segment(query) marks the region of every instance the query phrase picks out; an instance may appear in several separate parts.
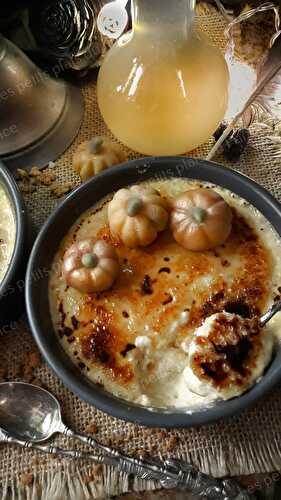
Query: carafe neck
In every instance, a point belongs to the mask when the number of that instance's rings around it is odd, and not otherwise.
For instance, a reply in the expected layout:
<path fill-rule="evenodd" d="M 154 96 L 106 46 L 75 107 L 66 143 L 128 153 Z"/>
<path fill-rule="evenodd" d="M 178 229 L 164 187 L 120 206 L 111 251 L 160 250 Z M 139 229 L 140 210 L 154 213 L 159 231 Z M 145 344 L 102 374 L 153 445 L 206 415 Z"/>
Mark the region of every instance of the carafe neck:
<path fill-rule="evenodd" d="M 193 20 L 195 4 L 195 0 L 132 0 L 133 23 L 134 33 L 145 33 L 147 35 L 157 36 L 168 38 L 177 36 L 178 38 L 188 36 L 191 30 Z"/>

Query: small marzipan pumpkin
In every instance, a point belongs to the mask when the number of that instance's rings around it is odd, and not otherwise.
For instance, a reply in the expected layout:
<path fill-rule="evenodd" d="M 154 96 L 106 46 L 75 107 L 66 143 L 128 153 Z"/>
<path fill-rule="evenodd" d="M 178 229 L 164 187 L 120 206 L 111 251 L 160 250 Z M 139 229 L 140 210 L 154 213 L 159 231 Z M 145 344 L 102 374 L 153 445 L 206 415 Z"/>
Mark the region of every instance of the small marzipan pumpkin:
<path fill-rule="evenodd" d="M 150 245 L 156 238 L 158 233 L 164 230 L 167 224 L 169 215 L 168 214 L 166 201 L 162 198 L 158 191 L 152 188 L 140 186 L 133 186 L 126 189 L 120 189 L 114 196 L 108 207 L 108 217 L 110 229 L 112 234 L 123 242 L 126 247 L 133 248 Z"/>
<path fill-rule="evenodd" d="M 73 157 L 73 168 L 79 175 L 83 181 L 84 181 L 104 170 L 114 165 L 116 165 L 125 161 L 126 157 L 119 145 L 113 142 L 108 137 L 94 137 L 93 139 L 84 142 L 79 145 Z"/>
<path fill-rule="evenodd" d="M 230 207 L 218 193 L 211 189 L 202 188 L 187 191 L 179 195 L 173 202 L 173 209 L 171 213 L 171 230 L 176 241 L 182 246 L 187 249 L 195 251 L 203 251 L 211 249 L 225 242 L 231 232 L 232 224 L 232 212 Z"/>
<path fill-rule="evenodd" d="M 104 291 L 110 288 L 113 284 L 116 278 L 119 273 L 120 267 L 117 254 L 113 246 L 103 240 L 99 240 L 95 242 L 90 239 L 86 239 L 73 244 L 66 252 L 63 258 L 62 271 L 68 285 L 82 293 L 91 293 Z"/>

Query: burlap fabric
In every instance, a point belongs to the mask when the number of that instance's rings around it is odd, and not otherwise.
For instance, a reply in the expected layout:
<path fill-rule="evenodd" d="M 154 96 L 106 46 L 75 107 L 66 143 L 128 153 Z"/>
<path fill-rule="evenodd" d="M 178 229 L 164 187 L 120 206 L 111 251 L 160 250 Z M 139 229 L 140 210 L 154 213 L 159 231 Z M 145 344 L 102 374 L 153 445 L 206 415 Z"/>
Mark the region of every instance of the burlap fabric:
<path fill-rule="evenodd" d="M 81 401 L 68 390 L 43 362 L 34 371 L 37 381 L 50 390 L 61 402 L 66 422 L 75 429 L 85 431 L 91 423 L 96 425 L 96 436 L 100 441 L 119 447 L 126 453 L 148 452 L 155 455 L 174 456 L 192 462 L 202 470 L 215 476 L 238 475 L 279 470 L 281 466 L 281 452 L 278 447 L 281 440 L 281 393 L 278 387 L 270 395 L 239 417 L 232 418 L 204 427 L 164 432 L 139 427 L 110 417 Z M 32 499 L 42 498 L 55 500 L 66 499 L 103 498 L 110 494 L 118 494 L 132 488 L 137 490 L 155 488 L 156 484 L 130 480 L 108 468 L 101 470 L 88 463 L 74 462 L 42 455 L 3 444 L 0 457 L 0 477 L 2 498 L 8 498 L 11 493 L 13 498 Z M 269 144 L 263 130 L 255 129 L 252 134 L 250 145 L 238 164 L 228 164 L 253 178 L 268 189 L 281 200 L 280 170 L 277 163 L 273 164 Z M 70 148 L 56 164 L 53 170 L 60 184 L 70 180 L 75 184 L 80 182 L 71 169 L 72 154 L 78 144 L 94 135 L 109 134 L 100 116 L 97 105 L 95 82 L 85 84 L 83 90 L 86 105 L 84 121 L 78 137 Z M 24 369 L 18 367 L 27 362 L 27 353 L 35 348 L 32 337 L 24 320 L 18 324 L 16 329 L 1 339 L 1 364 L 9 380 L 23 377 Z M 42 186 L 25 198 L 35 227 L 39 228 L 58 202 L 48 187 Z M 200 14 L 199 23 L 201 27 L 219 47 L 224 47 L 223 31 L 225 26 L 223 18 L 217 13 L 203 10 Z M 212 140 L 191 154 L 202 158 L 206 157 L 211 145 Z M 59 437 L 56 441 L 62 446 L 75 447 L 77 443 Z M 129 158 L 135 158 L 136 154 L 125 149 Z"/>

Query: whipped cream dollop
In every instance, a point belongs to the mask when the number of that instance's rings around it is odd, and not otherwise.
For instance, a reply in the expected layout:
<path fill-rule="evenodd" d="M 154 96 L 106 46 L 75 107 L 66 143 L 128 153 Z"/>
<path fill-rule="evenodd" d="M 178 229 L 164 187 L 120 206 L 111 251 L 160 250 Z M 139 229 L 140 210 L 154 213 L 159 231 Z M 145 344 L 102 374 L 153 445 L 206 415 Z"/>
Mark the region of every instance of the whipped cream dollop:
<path fill-rule="evenodd" d="M 230 399 L 243 393 L 258 381 L 272 357 L 273 343 L 273 337 L 267 329 L 260 326 L 258 318 L 246 319 L 234 314 L 224 312 L 211 315 L 195 332 L 194 338 L 187 348 L 183 343 L 182 348 L 188 350 L 188 365 L 184 371 L 184 378 L 189 390 L 203 397 L 211 395 L 215 399 Z"/>

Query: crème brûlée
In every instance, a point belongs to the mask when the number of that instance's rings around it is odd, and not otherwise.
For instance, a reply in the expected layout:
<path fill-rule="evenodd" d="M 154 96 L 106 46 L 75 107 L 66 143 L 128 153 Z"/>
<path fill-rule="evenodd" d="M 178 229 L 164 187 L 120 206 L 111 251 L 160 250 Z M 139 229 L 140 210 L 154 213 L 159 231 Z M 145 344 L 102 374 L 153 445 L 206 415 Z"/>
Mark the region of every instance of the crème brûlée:
<path fill-rule="evenodd" d="M 8 269 L 12 257 L 15 244 L 16 236 L 16 226 L 13 209 L 11 203 L 4 187 L 0 184 L 0 211 L 1 215 L 0 226 L 0 282 L 3 280 Z"/>
<path fill-rule="evenodd" d="M 165 407 L 182 408 L 187 411 L 210 404 L 217 399 L 229 399 L 243 393 L 259 380 L 271 359 L 273 348 L 281 334 L 281 318 L 279 313 L 262 329 L 258 328 L 257 319 L 281 294 L 281 244 L 278 236 L 264 216 L 246 201 L 223 188 L 194 180 L 171 179 L 148 183 L 151 187 L 157 189 L 167 201 L 188 190 L 203 187 L 212 188 L 224 198 L 232 209 L 232 229 L 225 243 L 207 251 L 190 251 L 177 243 L 168 227 L 158 235 L 156 240 L 147 247 L 129 248 L 111 234 L 108 223 L 108 205 L 113 195 L 94 206 L 80 217 L 62 241 L 54 260 L 49 283 L 49 298 L 54 327 L 65 350 L 84 375 L 117 397 L 149 407 Z M 114 245 L 118 257 L 121 270 L 112 288 L 103 292 L 83 294 L 68 285 L 61 270 L 64 253 L 75 243 L 88 238 L 102 239 Z M 236 319 L 239 324 L 238 330 L 233 334 Z"/>

